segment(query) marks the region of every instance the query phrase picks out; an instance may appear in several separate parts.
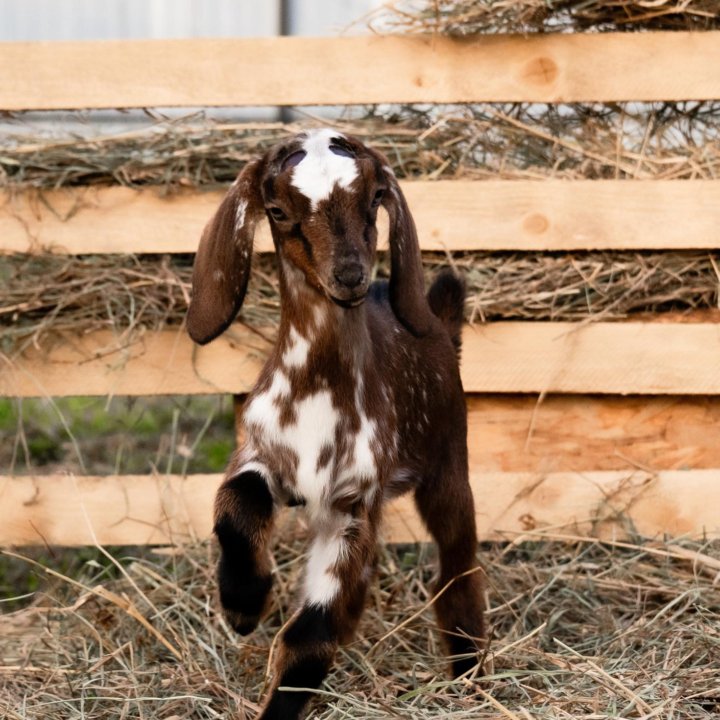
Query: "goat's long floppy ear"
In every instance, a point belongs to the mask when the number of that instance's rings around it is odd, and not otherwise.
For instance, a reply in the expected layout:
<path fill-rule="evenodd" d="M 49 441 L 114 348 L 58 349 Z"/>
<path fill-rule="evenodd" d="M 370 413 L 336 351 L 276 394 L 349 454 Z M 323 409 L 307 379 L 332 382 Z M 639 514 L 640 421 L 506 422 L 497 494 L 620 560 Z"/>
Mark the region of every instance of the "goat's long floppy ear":
<path fill-rule="evenodd" d="M 422 261 L 415 224 L 397 180 L 391 169 L 385 164 L 384 170 L 388 183 L 388 190 L 384 195 L 382 203 L 389 215 L 389 241 L 391 254 L 390 297 L 391 306 L 398 320 L 417 337 L 429 333 L 432 315 L 425 293 Z"/>
<path fill-rule="evenodd" d="M 243 302 L 249 277 L 255 226 L 264 211 L 259 185 L 262 162 L 257 160 L 247 164 L 231 187 L 214 216 L 205 227 L 194 263 L 192 279 L 192 297 L 187 316 L 187 329 L 192 339 L 199 344 L 204 344 L 212 340 L 227 328 L 234 319 Z"/>

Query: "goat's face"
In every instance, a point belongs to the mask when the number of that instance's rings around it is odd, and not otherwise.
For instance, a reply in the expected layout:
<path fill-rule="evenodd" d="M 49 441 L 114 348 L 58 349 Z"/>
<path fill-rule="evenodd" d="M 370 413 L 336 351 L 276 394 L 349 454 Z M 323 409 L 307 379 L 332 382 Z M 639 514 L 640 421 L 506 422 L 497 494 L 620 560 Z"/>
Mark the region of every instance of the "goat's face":
<path fill-rule="evenodd" d="M 189 333 L 196 342 L 204 343 L 214 338 L 230 324 L 241 306 L 248 280 L 255 224 L 266 213 L 287 282 L 291 286 L 301 280 L 340 306 L 352 307 L 362 303 L 368 291 L 377 245 L 376 215 L 381 203 L 390 216 L 390 245 L 392 256 L 391 303 L 398 318 L 409 327 L 422 329 L 424 306 L 422 269 L 414 224 L 396 179 L 383 156 L 358 140 L 328 129 L 307 131 L 270 149 L 262 158 L 247 163 L 205 229 L 196 258 L 193 274 L 193 295 L 187 319 Z"/>
<path fill-rule="evenodd" d="M 301 135 L 271 151 L 267 160 L 261 187 L 264 205 L 281 259 L 301 271 L 307 283 L 338 304 L 346 307 L 361 304 L 369 288 L 377 241 L 376 216 L 387 186 L 382 165 L 377 157 L 358 141 L 329 130 L 318 130 Z"/>

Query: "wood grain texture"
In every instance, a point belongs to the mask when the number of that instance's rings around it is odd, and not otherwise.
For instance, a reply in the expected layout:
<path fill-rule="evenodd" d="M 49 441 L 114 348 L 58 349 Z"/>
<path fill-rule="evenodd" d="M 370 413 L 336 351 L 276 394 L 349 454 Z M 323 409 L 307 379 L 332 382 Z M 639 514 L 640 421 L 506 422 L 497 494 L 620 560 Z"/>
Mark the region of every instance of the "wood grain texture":
<path fill-rule="evenodd" d="M 498 322 L 465 328 L 463 346 L 462 376 L 466 392 L 491 393 L 582 393 L 668 395 L 720 395 L 720 325 L 713 323 L 684 324 L 680 323 L 624 322 L 586 324 L 563 322 Z M 194 346 L 182 329 L 148 333 L 130 347 L 118 350 L 118 339 L 105 330 L 79 338 L 67 335 L 48 350 L 29 349 L 25 355 L 4 362 L 0 370 L 0 396 L 141 395 L 223 393 L 242 394 L 253 386 L 271 343 L 241 325 L 234 325 L 223 336 L 203 348 Z"/>
<path fill-rule="evenodd" d="M 715 323 L 681 324 L 626 322 L 584 324 L 567 322 L 498 322 L 466 328 L 464 335 L 462 373 L 467 392 L 521 392 L 639 394 L 720 394 L 720 325 Z"/>
<path fill-rule="evenodd" d="M 0 43 L 0 110 L 182 106 L 300 105 L 496 101 L 565 102 L 591 101 L 716 99 L 720 94 L 720 32 L 658 32 L 648 33 L 560 34 L 520 36 L 488 35 L 472 38 L 377 36 L 330 38 L 203 39 L 75 42 Z"/>
<path fill-rule="evenodd" d="M 246 393 L 252 388 L 270 349 L 270 344 L 257 335 L 239 325 L 233 327 L 207 347 L 202 348 L 192 343 L 183 328 L 157 333 L 148 333 L 138 341 L 127 347 L 112 332 L 102 331 L 83 337 L 64 335 L 47 351 L 28 350 L 25 356 L 6 361 L 0 368 L 0 396 L 32 397 L 143 395 Z"/>
<path fill-rule="evenodd" d="M 681 397 L 570 395 L 552 395 L 539 399 L 537 395 L 474 395 L 468 397 L 468 442 L 472 467 L 482 472 L 525 472 L 544 473 L 601 471 L 640 469 L 652 471 L 720 468 L 720 444 L 717 437 L 720 424 L 720 397 L 689 396 Z"/>
<path fill-rule="evenodd" d="M 524 250 L 683 249 L 720 247 L 720 180 L 638 181 L 453 181 L 412 181 L 401 183 L 417 224 L 422 248 L 429 251 L 482 250 Z M 86 187 L 54 191 L 5 192 L 0 198 L 0 252 L 35 252 L 43 250 L 69 254 L 141 252 L 146 253 L 195 252 L 203 228 L 221 201 L 221 192 L 183 192 L 167 195 L 158 190 Z M 267 223 L 262 222 L 258 230 L 256 249 L 262 252 L 273 250 Z M 386 217 L 381 213 L 380 237 L 387 237 Z"/>
<path fill-rule="evenodd" d="M 623 537 L 631 530 L 649 538 L 661 534 L 720 537 L 720 519 L 716 511 L 720 497 L 720 470 L 668 471 L 653 474 L 640 471 L 537 474 L 471 472 L 479 534 L 482 539 L 506 539 L 531 531 L 569 532 L 602 537 Z M 212 503 L 221 475 L 76 477 L 69 475 L 0 477 L 0 545 L 121 545 L 182 543 L 209 536 L 211 531 Z M 393 501 L 386 509 L 383 538 L 387 542 L 423 541 L 428 539 L 409 496 Z M 286 511 L 280 523 L 280 529 L 303 528 L 303 514 L 297 511 Z"/>

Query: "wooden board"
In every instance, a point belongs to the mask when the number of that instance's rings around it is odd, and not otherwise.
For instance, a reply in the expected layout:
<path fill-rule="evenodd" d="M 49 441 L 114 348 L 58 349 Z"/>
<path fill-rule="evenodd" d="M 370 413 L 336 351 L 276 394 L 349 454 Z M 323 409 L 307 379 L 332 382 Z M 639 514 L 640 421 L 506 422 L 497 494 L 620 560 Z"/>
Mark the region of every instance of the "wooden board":
<path fill-rule="evenodd" d="M 462 369 L 464 385 L 469 392 L 534 392 L 636 394 L 720 394 L 720 325 L 714 323 L 680 324 L 626 322 L 584 324 L 565 322 L 500 322 L 470 327 L 465 331 Z"/>
<path fill-rule="evenodd" d="M 486 35 L 475 38 L 376 36 L 329 38 L 202 39 L 71 42 L 0 43 L 0 110 L 175 106 L 322 105 L 412 102 L 526 101 L 541 102 L 714 99 L 720 97 L 720 33 L 658 32 L 650 33 L 557 34 L 521 36 Z"/>
<path fill-rule="evenodd" d="M 525 473 L 471 473 L 479 536 L 483 539 L 510 539 L 528 532 L 570 533 L 595 536 L 607 539 L 623 537 L 631 531 L 645 537 L 668 535 L 720 538 L 720 519 L 716 509 L 720 494 L 720 469 L 686 471 L 664 471 L 654 474 L 641 471 L 529 474 Z M 429 539 L 414 509 L 411 496 L 403 496 L 388 507 L 385 516 L 385 534 L 389 542 L 398 542 Z"/>
<path fill-rule="evenodd" d="M 560 322 L 499 322 L 465 328 L 462 373 L 465 391 L 488 393 L 571 393 L 720 395 L 720 325 L 715 323 L 692 324 L 640 322 L 587 324 Z M 118 339 L 105 330 L 80 338 L 66 336 L 47 351 L 30 349 L 25 355 L 0 365 L 0 396 L 143 395 L 218 393 L 245 394 L 253 385 L 270 346 L 267 340 L 238 324 L 217 340 L 202 348 L 193 345 L 182 329 L 146 334 L 140 342 L 118 350 Z"/>
<path fill-rule="evenodd" d="M 37 397 L 84 395 L 88 396 L 246 393 L 252 388 L 270 348 L 269 342 L 240 326 L 235 326 L 208 346 L 202 348 L 192 343 L 183 328 L 157 333 L 148 333 L 138 341 L 127 347 L 112 332 L 102 331 L 83 337 L 64 335 L 48 352 L 29 350 L 24 357 L 6 361 L 0 367 L 0 396 Z"/>
<path fill-rule="evenodd" d="M 601 471 L 640 469 L 652 471 L 720 468 L 720 397 L 685 397 L 554 395 L 545 397 L 516 395 L 478 395 L 468 397 L 468 443 L 472 467 L 481 472 L 519 472 L 544 473 Z"/>
<path fill-rule="evenodd" d="M 720 498 L 720 470 L 668 471 L 652 474 L 641 471 L 537 474 L 517 473 L 472 473 L 479 534 L 482 539 L 510 538 L 529 531 L 569 532 L 609 537 L 623 537 L 629 529 L 649 537 L 663 534 L 720 537 L 720 518 L 716 512 Z M 98 543 L 105 545 L 182 543 L 206 537 L 211 533 L 212 503 L 221 475 L 76 477 L 69 475 L 0 477 L 0 545 L 82 545 Z M 395 500 L 386 510 L 383 538 L 389 542 L 409 542 L 428 539 L 408 496 Z M 303 512 L 287 511 L 280 527 L 303 526 Z"/>
<path fill-rule="evenodd" d="M 638 181 L 410 181 L 402 184 L 417 224 L 423 250 L 488 250 L 690 249 L 720 247 L 720 180 Z M 31 252 L 48 249 L 62 254 L 195 252 L 202 229 L 216 209 L 223 194 L 219 192 L 182 192 L 165 196 L 160 190 L 86 187 L 55 191 L 6 192 L 0 196 L 0 252 Z M 267 223 L 260 224 L 255 247 L 262 252 L 273 250 Z M 381 238 L 387 235 L 385 216 L 381 214 Z"/>

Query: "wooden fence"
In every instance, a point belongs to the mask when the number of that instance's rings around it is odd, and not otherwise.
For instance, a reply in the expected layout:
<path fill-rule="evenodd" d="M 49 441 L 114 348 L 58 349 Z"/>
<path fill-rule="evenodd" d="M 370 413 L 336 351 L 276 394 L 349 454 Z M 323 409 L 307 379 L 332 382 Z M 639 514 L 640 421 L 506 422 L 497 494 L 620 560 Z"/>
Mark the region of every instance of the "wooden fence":
<path fill-rule="evenodd" d="M 720 324 L 691 317 L 689 321 L 597 322 L 498 322 L 466 328 L 462 371 L 469 402 L 470 465 L 482 537 L 516 537 L 518 533 L 615 533 L 720 535 Z M 329 39 L 198 40 L 88 43 L 0 44 L 0 110 L 164 106 L 349 104 L 391 102 L 692 100 L 720 98 L 720 32 L 630 34 L 495 36 L 471 39 L 376 37 Z M 423 249 L 463 250 L 682 249 L 720 247 L 720 180 L 537 181 L 408 182 L 403 185 L 417 221 Z M 0 543 L 119 544 L 178 542 L 208 535 L 217 475 L 49 476 L 0 477 Z M 269 346 L 238 326 L 207 347 L 194 347 L 181 329 L 159 331 L 120 351 L 107 332 L 71 339 L 47 353 L 34 349 L 0 368 L 0 396 L 135 395 L 248 392 Z M 218 203 L 218 193 L 189 191 L 167 198 L 154 191 L 113 187 L 4 193 L 0 198 L 0 252 L 115 253 L 169 253 L 194 251 L 201 228 Z M 389 507 L 385 537 L 399 541 L 425 537 L 408 499 L 402 499 Z M 272 250 L 266 227 L 258 237 L 259 250 Z"/>

